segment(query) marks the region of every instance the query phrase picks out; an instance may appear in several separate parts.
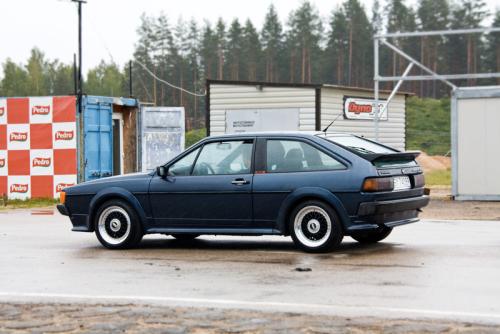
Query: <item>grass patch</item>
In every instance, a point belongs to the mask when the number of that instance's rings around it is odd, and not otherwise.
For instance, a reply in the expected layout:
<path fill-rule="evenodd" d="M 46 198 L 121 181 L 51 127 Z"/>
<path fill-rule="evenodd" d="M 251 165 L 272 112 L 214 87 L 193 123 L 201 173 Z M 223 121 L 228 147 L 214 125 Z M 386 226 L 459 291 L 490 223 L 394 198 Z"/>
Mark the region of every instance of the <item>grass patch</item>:
<path fill-rule="evenodd" d="M 429 186 L 451 186 L 451 169 L 446 169 L 448 170 L 438 170 L 427 173 L 425 173 L 425 177 L 426 185 Z"/>
<path fill-rule="evenodd" d="M 419 150 L 424 151 L 430 155 L 444 155 L 450 151 L 450 98 L 436 99 L 412 97 L 407 99 L 406 110 L 406 148 L 409 150 Z"/>
<path fill-rule="evenodd" d="M 34 199 L 22 200 L 17 199 L 7 200 L 5 204 L 2 200 L 0 210 L 5 209 L 17 209 L 38 208 L 52 206 L 60 202 L 59 200 L 50 198 L 38 198 Z"/>

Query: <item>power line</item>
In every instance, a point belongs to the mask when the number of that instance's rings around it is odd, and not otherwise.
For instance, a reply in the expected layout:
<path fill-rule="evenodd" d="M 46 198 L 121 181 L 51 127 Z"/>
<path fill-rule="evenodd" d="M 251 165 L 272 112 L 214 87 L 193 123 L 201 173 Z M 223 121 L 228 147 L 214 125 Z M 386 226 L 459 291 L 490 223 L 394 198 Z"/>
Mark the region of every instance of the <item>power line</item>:
<path fill-rule="evenodd" d="M 172 88 L 183 91 L 184 92 L 191 95 L 198 97 L 202 97 L 206 96 L 206 91 L 202 94 L 197 93 L 189 91 L 181 87 L 175 85 L 158 77 L 141 62 L 137 60 L 132 60 L 141 66 L 144 70 L 156 80 L 165 84 Z"/>

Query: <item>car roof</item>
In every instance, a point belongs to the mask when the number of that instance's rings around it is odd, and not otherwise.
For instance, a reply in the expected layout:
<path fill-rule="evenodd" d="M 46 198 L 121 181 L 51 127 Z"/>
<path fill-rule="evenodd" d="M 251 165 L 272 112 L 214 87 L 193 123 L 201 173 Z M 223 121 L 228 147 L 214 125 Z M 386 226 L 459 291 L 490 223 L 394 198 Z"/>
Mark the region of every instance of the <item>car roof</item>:
<path fill-rule="evenodd" d="M 263 131 L 261 132 L 248 132 L 227 134 L 210 136 L 209 138 L 211 139 L 241 137 L 256 137 L 279 136 L 301 137 L 320 136 L 353 136 L 347 133 L 333 132 L 327 132 L 327 133 L 319 131 Z"/>

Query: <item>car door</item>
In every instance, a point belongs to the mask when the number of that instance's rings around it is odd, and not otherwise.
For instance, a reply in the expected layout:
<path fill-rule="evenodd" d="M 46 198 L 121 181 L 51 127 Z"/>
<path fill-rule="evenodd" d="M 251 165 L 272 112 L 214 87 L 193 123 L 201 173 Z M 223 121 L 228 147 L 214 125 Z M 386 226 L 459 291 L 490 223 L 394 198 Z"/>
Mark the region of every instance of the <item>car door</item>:
<path fill-rule="evenodd" d="M 300 138 L 288 137 L 281 138 L 259 138 L 257 143 L 256 166 L 253 187 L 254 224 L 262 227 L 275 228 L 280 208 L 287 197 L 298 188 L 311 187 L 318 187 L 328 189 L 333 189 L 345 179 L 348 171 L 346 165 L 313 143 Z"/>
<path fill-rule="evenodd" d="M 252 221 L 252 198 L 251 194 L 253 178 L 253 158 L 254 138 L 242 138 L 242 139 L 210 141 L 188 153 L 167 167 L 167 176 L 163 178 L 157 176 L 153 177 L 150 186 L 150 201 L 155 222 L 160 227 L 195 228 L 240 228 L 250 226 Z"/>

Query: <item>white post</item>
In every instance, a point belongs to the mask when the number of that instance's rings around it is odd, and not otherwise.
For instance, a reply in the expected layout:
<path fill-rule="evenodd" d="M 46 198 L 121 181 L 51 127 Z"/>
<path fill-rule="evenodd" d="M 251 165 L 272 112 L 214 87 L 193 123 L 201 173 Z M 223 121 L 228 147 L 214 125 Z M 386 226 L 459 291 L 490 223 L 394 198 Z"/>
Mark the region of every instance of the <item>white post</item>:
<path fill-rule="evenodd" d="M 378 122 L 379 110 L 379 41 L 376 36 L 374 39 L 374 89 L 375 111 L 374 124 L 375 140 L 378 141 L 379 139 L 379 126 Z"/>

